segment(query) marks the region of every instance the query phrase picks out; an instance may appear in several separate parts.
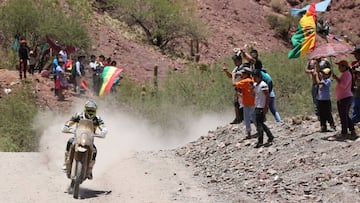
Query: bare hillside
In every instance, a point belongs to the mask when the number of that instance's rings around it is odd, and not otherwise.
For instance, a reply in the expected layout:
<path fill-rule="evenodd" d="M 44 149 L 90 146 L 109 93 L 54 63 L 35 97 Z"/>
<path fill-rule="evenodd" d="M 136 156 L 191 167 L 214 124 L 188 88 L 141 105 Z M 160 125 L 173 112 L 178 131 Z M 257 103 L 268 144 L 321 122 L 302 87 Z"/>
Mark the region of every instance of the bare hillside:
<path fill-rule="evenodd" d="M 274 37 L 275 33 L 271 29 L 265 17 L 270 14 L 283 15 L 288 14 L 291 7 L 300 8 L 307 4 L 297 1 L 285 1 L 282 5 L 282 10 L 280 14 L 275 13 L 271 7 L 271 0 L 226 0 L 222 1 L 214 0 L 198 0 L 198 8 L 196 15 L 208 25 L 209 36 L 208 40 L 200 44 L 200 63 L 208 63 L 221 62 L 223 58 L 232 54 L 232 48 L 242 46 L 247 43 L 260 51 L 260 52 L 285 51 L 289 50 L 288 44 L 282 40 Z M 113 27 L 111 23 L 107 23 L 103 14 L 95 14 L 95 29 L 91 29 L 92 35 L 95 43 L 94 48 L 94 53 L 109 56 L 118 61 L 120 65 L 124 67 L 126 75 L 131 78 L 138 81 L 150 80 L 153 75 L 153 67 L 158 64 L 161 77 L 168 70 L 183 70 L 185 61 L 172 59 L 162 54 L 153 47 L 149 46 L 125 36 L 123 33 Z M 360 3 L 357 1 L 333 0 L 328 12 L 317 14 L 330 21 L 332 31 L 336 34 L 341 35 L 348 35 L 357 44 L 359 37 L 359 26 L 356 22 L 359 16 Z M 190 50 L 185 44 L 182 48 L 185 53 L 189 54 Z"/>

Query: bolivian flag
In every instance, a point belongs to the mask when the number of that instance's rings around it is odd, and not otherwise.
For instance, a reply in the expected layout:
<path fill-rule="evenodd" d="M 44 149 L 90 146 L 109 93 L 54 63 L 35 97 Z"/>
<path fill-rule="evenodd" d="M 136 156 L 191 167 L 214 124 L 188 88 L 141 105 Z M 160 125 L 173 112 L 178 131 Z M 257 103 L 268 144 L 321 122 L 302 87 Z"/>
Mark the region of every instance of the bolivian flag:
<path fill-rule="evenodd" d="M 304 16 L 300 19 L 297 32 L 292 36 L 291 40 L 294 47 L 293 48 L 288 54 L 288 58 L 296 58 L 300 56 L 302 56 L 309 52 L 311 50 L 315 48 L 316 25 L 316 18 L 315 3 L 312 3 L 309 8 L 306 12 Z"/>
<path fill-rule="evenodd" d="M 110 92 L 111 88 L 113 85 L 117 77 L 119 77 L 120 73 L 124 70 L 123 69 L 112 66 L 106 66 L 103 71 L 101 77 L 103 82 L 102 83 L 101 90 L 100 88 L 99 96 L 101 96 Z"/>

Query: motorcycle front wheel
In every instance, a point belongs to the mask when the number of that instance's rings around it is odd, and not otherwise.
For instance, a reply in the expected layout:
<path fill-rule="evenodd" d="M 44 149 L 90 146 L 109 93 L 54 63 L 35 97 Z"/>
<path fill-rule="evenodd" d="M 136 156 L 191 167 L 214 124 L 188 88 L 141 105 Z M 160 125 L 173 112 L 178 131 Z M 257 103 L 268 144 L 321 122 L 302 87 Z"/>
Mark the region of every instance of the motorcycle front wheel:
<path fill-rule="evenodd" d="M 79 161 L 77 161 L 76 174 L 75 181 L 74 179 L 74 184 L 73 197 L 76 199 L 78 199 L 79 195 L 79 187 L 81 182 L 82 176 L 82 170 L 83 166 L 81 162 Z"/>

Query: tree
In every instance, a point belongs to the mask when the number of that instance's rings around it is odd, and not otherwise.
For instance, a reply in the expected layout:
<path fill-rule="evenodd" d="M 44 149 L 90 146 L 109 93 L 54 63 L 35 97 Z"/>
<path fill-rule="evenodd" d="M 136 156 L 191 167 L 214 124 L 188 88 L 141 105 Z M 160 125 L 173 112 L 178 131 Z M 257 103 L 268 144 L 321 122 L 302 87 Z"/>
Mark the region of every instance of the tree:
<path fill-rule="evenodd" d="M 19 36 L 28 39 L 28 40 L 32 46 L 40 44 L 45 41 L 45 36 L 48 35 L 64 44 L 71 45 L 85 49 L 90 45 L 90 38 L 85 28 L 74 14 L 65 14 L 63 9 L 51 1 L 39 0 L 35 2 L 32 0 L 8 0 L 4 6 L 0 8 L 0 29 L 4 38 L 8 40 L 5 44 L 10 44 L 12 41 L 14 36 Z"/>
<path fill-rule="evenodd" d="M 206 38 L 205 26 L 193 16 L 195 6 L 192 0 L 146 0 L 148 1 L 140 0 L 109 0 L 107 7 L 112 9 L 112 16 L 124 22 L 131 27 L 137 26 L 141 28 L 148 42 L 162 49 L 166 48 L 170 42 L 180 39 L 187 38 L 201 40 Z"/>

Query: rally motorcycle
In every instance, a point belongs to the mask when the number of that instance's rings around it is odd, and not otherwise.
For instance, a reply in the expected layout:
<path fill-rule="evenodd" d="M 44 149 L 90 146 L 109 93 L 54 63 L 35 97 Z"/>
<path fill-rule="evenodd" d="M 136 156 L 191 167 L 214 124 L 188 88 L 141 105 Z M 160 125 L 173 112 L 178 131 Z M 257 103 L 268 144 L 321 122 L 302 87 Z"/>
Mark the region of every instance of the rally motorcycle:
<path fill-rule="evenodd" d="M 94 148 L 93 147 L 93 143 L 94 137 L 101 137 L 94 134 L 93 129 L 94 129 L 92 120 L 84 120 L 79 121 L 77 128 L 73 131 L 66 131 L 63 133 L 71 133 L 75 134 L 75 138 L 73 143 L 70 148 L 68 158 L 66 162 L 66 172 L 67 176 L 71 181 L 69 189 L 69 193 L 72 193 L 74 198 L 78 199 L 79 195 L 79 187 L 81 183 L 87 179 L 87 174 L 90 162 L 93 155 Z"/>

